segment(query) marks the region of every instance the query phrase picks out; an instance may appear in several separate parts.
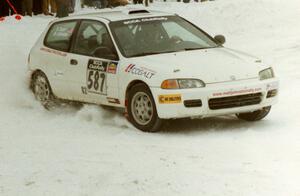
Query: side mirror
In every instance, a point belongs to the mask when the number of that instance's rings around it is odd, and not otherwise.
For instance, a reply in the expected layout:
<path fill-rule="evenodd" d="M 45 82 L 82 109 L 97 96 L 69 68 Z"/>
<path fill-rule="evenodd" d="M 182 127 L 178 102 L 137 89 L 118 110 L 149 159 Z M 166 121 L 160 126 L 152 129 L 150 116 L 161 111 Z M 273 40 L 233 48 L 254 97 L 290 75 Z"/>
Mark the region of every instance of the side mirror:
<path fill-rule="evenodd" d="M 222 45 L 226 42 L 226 38 L 222 35 L 216 35 L 214 38 L 216 42 L 220 45 Z"/>

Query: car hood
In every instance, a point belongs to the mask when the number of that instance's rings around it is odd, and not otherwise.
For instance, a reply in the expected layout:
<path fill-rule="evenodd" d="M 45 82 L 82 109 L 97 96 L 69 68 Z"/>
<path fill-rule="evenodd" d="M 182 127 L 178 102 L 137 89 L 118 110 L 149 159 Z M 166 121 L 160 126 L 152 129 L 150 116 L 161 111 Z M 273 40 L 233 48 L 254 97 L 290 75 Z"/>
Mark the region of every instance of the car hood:
<path fill-rule="evenodd" d="M 223 82 L 235 80 L 241 80 L 253 78 L 258 78 L 260 69 L 261 70 L 265 68 L 257 58 L 241 52 L 227 48 L 219 47 L 220 48 L 203 49 L 201 50 L 185 51 L 173 53 L 169 53 L 132 58 L 130 62 L 150 69 L 155 71 L 164 78 L 197 78 L 203 80 L 206 84 L 210 83 Z"/>

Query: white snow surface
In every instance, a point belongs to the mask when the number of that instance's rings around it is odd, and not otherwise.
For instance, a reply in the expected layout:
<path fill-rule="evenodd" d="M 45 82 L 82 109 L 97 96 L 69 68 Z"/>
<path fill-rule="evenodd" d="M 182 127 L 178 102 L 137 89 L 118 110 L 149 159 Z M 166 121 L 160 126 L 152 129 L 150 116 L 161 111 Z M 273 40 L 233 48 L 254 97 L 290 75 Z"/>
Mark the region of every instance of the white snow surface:
<path fill-rule="evenodd" d="M 267 63 L 274 66 L 276 73 L 281 78 L 280 102 L 272 108 L 270 115 L 260 122 L 250 123 L 237 120 L 234 116 L 218 117 L 199 120 L 172 120 L 158 133 L 143 133 L 132 127 L 119 112 L 105 110 L 99 106 L 87 105 L 80 109 L 67 107 L 51 111 L 44 110 L 34 98 L 26 85 L 27 58 L 30 49 L 46 26 L 53 18 L 44 16 L 24 17 L 20 22 L 11 17 L 0 23 L 0 178 L 0 196 L 63 196 L 67 195 L 78 196 L 143 196 L 164 195 L 255 196 L 300 196 L 300 190 L 300 79 L 300 0 L 217 0 L 203 3 L 166 3 L 158 2 L 151 5 L 150 9 L 169 11 L 177 13 L 190 20 L 211 34 L 223 34 L 227 37 L 226 47 L 237 49 L 259 56 Z M 79 12 L 88 12 L 95 11 L 87 9 Z"/>

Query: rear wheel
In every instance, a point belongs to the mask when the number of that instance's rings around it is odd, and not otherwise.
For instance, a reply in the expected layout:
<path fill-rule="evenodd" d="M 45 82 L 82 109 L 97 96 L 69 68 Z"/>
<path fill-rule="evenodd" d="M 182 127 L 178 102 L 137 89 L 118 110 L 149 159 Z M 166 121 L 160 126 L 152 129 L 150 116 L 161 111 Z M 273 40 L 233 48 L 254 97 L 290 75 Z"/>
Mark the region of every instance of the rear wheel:
<path fill-rule="evenodd" d="M 239 113 L 235 115 L 240 119 L 248 121 L 257 121 L 262 119 L 267 116 L 271 109 L 271 106 L 267 106 L 269 107 L 265 107 L 259 110 L 253 112 L 243 113 Z"/>
<path fill-rule="evenodd" d="M 49 109 L 54 103 L 54 97 L 52 93 L 50 85 L 46 76 L 42 72 L 38 72 L 33 75 L 31 86 L 31 87 L 36 99 L 47 109 Z"/>
<path fill-rule="evenodd" d="M 150 91 L 148 87 L 144 84 L 136 84 L 138 85 L 133 86 L 131 90 L 129 92 L 128 103 L 127 108 L 129 120 L 135 127 L 143 131 L 148 132 L 155 132 L 159 131 L 159 129 L 162 123 L 162 120 L 158 117 L 156 108 L 154 100 Z"/>

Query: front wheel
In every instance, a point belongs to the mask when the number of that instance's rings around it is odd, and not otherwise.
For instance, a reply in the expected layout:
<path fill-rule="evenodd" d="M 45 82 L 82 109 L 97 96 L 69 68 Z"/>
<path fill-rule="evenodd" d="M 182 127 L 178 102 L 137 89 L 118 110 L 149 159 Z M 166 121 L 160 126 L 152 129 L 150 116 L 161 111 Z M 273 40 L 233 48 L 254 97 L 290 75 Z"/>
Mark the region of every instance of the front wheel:
<path fill-rule="evenodd" d="M 271 109 L 271 106 L 267 106 L 269 107 L 265 107 L 259 110 L 253 112 L 243 113 L 239 113 L 235 115 L 240 119 L 248 121 L 257 121 L 262 119 L 267 116 Z"/>
<path fill-rule="evenodd" d="M 143 131 L 148 132 L 155 132 L 159 131 L 159 129 L 162 123 L 162 120 L 158 117 L 155 103 L 149 88 L 144 84 L 138 84 L 134 86 L 133 86 L 131 90 L 129 92 L 128 103 L 127 108 L 129 120 L 135 127 Z"/>

